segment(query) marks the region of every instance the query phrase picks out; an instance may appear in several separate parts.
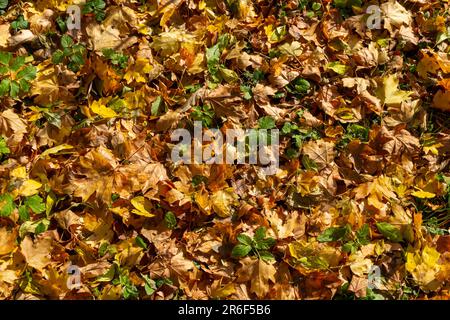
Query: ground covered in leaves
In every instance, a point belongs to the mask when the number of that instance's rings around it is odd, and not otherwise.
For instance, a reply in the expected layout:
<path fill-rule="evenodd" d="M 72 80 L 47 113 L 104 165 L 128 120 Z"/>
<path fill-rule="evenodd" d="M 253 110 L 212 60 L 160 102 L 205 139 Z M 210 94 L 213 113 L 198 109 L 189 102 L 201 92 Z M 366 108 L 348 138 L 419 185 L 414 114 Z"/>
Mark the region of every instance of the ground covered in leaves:
<path fill-rule="evenodd" d="M 450 286 L 450 155 L 450 32 L 448 1 L 409 0 L 384 2 L 353 0 L 178 0 L 170 1 L 42 0 L 32 1 L 0 0 L 0 298 L 12 299 L 448 299 Z M 204 128 L 280 129 L 280 167 L 274 175 L 266 175 L 257 164 L 174 164 L 170 156 L 174 144 L 169 135 L 176 128 L 192 129 L 193 121 L 201 121 Z M 70 4 L 80 6 L 80 29 L 72 29 L 66 10 Z M 382 20 L 378 29 L 367 28 L 371 15 L 365 13 L 370 4 L 378 7 Z M 80 271 L 80 283 L 70 273 Z M 374 269 L 380 272 L 373 286 Z"/>

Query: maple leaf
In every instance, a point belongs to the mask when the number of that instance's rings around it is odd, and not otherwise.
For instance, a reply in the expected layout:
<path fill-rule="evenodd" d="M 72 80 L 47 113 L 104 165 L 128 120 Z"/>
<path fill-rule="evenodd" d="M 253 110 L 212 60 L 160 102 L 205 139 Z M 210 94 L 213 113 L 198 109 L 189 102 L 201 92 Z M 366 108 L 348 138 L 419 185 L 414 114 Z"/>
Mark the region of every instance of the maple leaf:
<path fill-rule="evenodd" d="M 23 240 L 20 245 L 21 252 L 25 258 L 27 263 L 32 267 L 42 272 L 44 268 L 51 263 L 50 254 L 52 247 L 52 239 L 48 238 L 40 238 L 34 241 L 27 235 Z"/>
<path fill-rule="evenodd" d="M 318 170 L 321 170 L 332 163 L 333 163 L 334 159 L 336 155 L 336 151 L 334 149 L 334 144 L 323 140 L 319 140 L 315 141 L 310 141 L 304 144 L 302 149 L 302 153 L 306 155 L 313 161 L 317 164 Z"/>
<path fill-rule="evenodd" d="M 411 91 L 404 91 L 398 89 L 399 82 L 398 78 L 394 75 L 390 75 L 383 79 L 383 86 L 377 89 L 378 96 L 386 105 L 390 105 L 399 104 L 407 100 L 412 93 Z"/>
<path fill-rule="evenodd" d="M 91 111 L 103 118 L 113 118 L 118 116 L 118 114 L 112 109 L 106 106 L 107 101 L 111 99 L 105 98 L 107 99 L 103 98 L 94 102 L 90 105 Z"/>
<path fill-rule="evenodd" d="M 0 228 L 0 255 L 4 255 L 8 254 L 13 251 L 16 247 L 15 240 L 17 236 L 15 230 L 9 230 L 5 227 L 1 227 L 3 228 Z"/>
<path fill-rule="evenodd" d="M 145 75 L 153 71 L 153 67 L 147 59 L 144 59 L 140 58 L 142 59 L 137 59 L 134 64 L 131 65 L 127 70 L 124 76 L 124 79 L 129 83 L 134 82 L 132 81 L 144 83 L 147 81 Z"/>
<path fill-rule="evenodd" d="M 229 217 L 232 213 L 232 205 L 236 203 L 237 196 L 234 192 L 233 188 L 229 188 L 217 191 L 212 195 L 210 200 L 211 202 L 211 206 L 214 211 L 218 216 L 223 217 Z"/>
<path fill-rule="evenodd" d="M 439 281 L 435 279 L 437 274 L 440 271 L 441 267 L 438 262 L 440 255 L 434 248 L 428 246 L 424 246 L 423 250 L 417 250 L 413 251 L 412 248 L 406 253 L 406 270 L 411 273 L 413 277 L 421 287 L 425 289 L 432 289 L 439 285 Z"/>

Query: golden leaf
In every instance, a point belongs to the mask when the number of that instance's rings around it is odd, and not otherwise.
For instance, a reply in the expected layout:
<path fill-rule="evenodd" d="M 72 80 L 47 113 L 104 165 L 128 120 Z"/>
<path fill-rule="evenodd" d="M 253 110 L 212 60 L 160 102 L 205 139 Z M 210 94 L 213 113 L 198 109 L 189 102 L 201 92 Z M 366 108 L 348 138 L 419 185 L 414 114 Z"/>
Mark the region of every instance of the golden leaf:
<path fill-rule="evenodd" d="M 143 216 L 148 217 L 153 217 L 156 216 L 148 211 L 152 209 L 148 200 L 146 200 L 143 196 L 139 196 L 132 199 L 131 202 L 135 209 L 132 210 L 133 213 Z"/>

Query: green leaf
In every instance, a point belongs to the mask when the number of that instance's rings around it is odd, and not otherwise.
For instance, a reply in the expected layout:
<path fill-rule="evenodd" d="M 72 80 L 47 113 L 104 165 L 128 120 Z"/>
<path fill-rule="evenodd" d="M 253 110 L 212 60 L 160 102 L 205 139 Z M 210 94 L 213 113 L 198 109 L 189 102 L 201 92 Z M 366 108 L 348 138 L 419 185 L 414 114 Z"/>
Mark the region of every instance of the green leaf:
<path fill-rule="evenodd" d="M 238 258 L 246 256 L 252 250 L 251 246 L 246 245 L 242 244 L 238 244 L 232 249 L 232 253 L 231 253 L 233 257 L 238 257 Z"/>
<path fill-rule="evenodd" d="M 20 91 L 20 87 L 19 83 L 15 81 L 11 81 L 10 86 L 10 97 L 14 98 L 17 97 Z"/>
<path fill-rule="evenodd" d="M 252 91 L 250 87 L 245 85 L 241 85 L 240 88 L 240 89 L 243 94 L 243 98 L 247 100 L 251 100 L 252 98 Z"/>
<path fill-rule="evenodd" d="M 26 205 L 22 205 L 18 207 L 19 217 L 22 222 L 23 221 L 28 221 L 30 218 L 28 207 Z"/>
<path fill-rule="evenodd" d="M 164 219 L 165 223 L 168 229 L 174 229 L 177 225 L 177 221 L 176 217 L 174 213 L 170 211 L 169 211 L 165 214 Z"/>
<path fill-rule="evenodd" d="M 239 234 L 237 237 L 237 239 L 241 244 L 249 246 L 252 246 L 253 241 L 252 240 L 248 235 L 244 234 Z"/>
<path fill-rule="evenodd" d="M 95 281 L 96 282 L 110 282 L 113 280 L 116 273 L 116 266 L 114 263 L 108 270 L 107 272 L 102 275 L 98 276 Z M 107 245 L 109 244 L 107 243 L 106 243 Z M 105 244 L 104 242 L 103 244 Z"/>
<path fill-rule="evenodd" d="M 19 86 L 21 91 L 22 89 L 22 92 L 28 92 L 30 90 L 31 86 L 31 84 L 27 81 L 24 79 L 20 79 L 19 82 Z"/>
<path fill-rule="evenodd" d="M 236 82 L 239 78 L 239 77 L 236 72 L 230 69 L 219 67 L 219 71 L 221 76 L 227 83 L 231 83 Z"/>
<path fill-rule="evenodd" d="M 0 156 L 3 155 L 8 154 L 10 153 L 10 149 L 8 147 L 6 142 L 4 138 L 0 136 Z"/>
<path fill-rule="evenodd" d="M 439 32 L 436 39 L 436 45 L 437 45 L 449 39 L 450 39 L 450 28 L 449 26 L 445 32 Z"/>
<path fill-rule="evenodd" d="M 144 278 L 145 283 L 144 288 L 147 295 L 151 295 L 157 290 L 156 283 L 156 282 L 147 275 L 142 275 L 143 280 Z"/>
<path fill-rule="evenodd" d="M 80 66 L 84 64 L 84 58 L 81 52 L 77 52 L 75 53 L 69 57 L 69 60 L 74 63 Z"/>
<path fill-rule="evenodd" d="M 9 63 L 12 57 L 12 54 L 9 52 L 0 52 L 0 64 L 7 66 L 9 66 Z"/>
<path fill-rule="evenodd" d="M 351 8 L 352 6 L 361 7 L 362 4 L 362 0 L 334 0 L 333 2 L 335 6 L 335 7 L 343 9 L 350 8 Z"/>
<path fill-rule="evenodd" d="M 30 65 L 28 66 L 27 66 L 19 72 L 18 71 L 17 78 L 22 79 L 29 81 L 31 81 L 35 79 L 37 70 L 35 66 Z"/>
<path fill-rule="evenodd" d="M 320 235 L 316 239 L 320 242 L 329 242 L 338 241 L 343 239 L 349 234 L 351 230 L 349 225 L 347 225 L 343 227 L 331 227 L 326 230 Z"/>
<path fill-rule="evenodd" d="M 255 248 L 259 250 L 267 250 L 274 246 L 276 244 L 276 240 L 272 238 L 268 238 L 256 242 L 256 244 Z"/>
<path fill-rule="evenodd" d="M 293 124 L 289 122 L 285 122 L 281 130 L 282 134 L 283 134 L 287 135 L 296 130 L 298 130 L 298 126 Z"/>
<path fill-rule="evenodd" d="M 370 229 L 368 224 L 364 224 L 356 233 L 356 235 L 358 242 L 362 245 L 366 245 L 370 243 L 369 232 L 370 234 Z"/>
<path fill-rule="evenodd" d="M 349 67 L 345 65 L 338 61 L 334 61 L 336 62 L 331 62 L 326 65 L 327 68 L 332 70 L 338 74 L 341 75 L 343 75 L 348 71 Z"/>
<path fill-rule="evenodd" d="M 266 228 L 264 227 L 259 227 L 255 230 L 255 234 L 254 238 L 256 242 L 260 241 L 264 239 L 266 235 Z"/>
<path fill-rule="evenodd" d="M 342 251 L 347 253 L 351 253 L 355 252 L 355 243 L 353 242 L 347 242 L 349 243 L 345 243 L 342 247 Z"/>
<path fill-rule="evenodd" d="M 72 47 L 74 43 L 73 39 L 69 36 L 67 35 L 63 35 L 61 38 L 61 46 L 64 48 L 68 48 Z"/>
<path fill-rule="evenodd" d="M 0 83 L 0 96 L 5 96 L 8 92 L 9 94 L 10 86 L 10 80 L 8 79 L 3 79 Z"/>
<path fill-rule="evenodd" d="M 268 251 L 260 251 L 259 254 L 259 256 L 263 261 L 268 262 L 274 261 L 275 259 L 274 255 Z"/>
<path fill-rule="evenodd" d="M 61 117 L 59 114 L 51 112 L 45 111 L 44 110 L 43 114 L 47 121 L 52 125 L 58 128 L 59 129 L 61 129 Z"/>
<path fill-rule="evenodd" d="M 58 64 L 62 62 L 64 58 L 64 52 L 60 50 L 56 50 L 53 54 L 52 57 L 52 61 L 54 64 Z"/>
<path fill-rule="evenodd" d="M 293 87 L 296 93 L 303 94 L 307 93 L 311 86 L 308 80 L 301 78 L 296 78 L 293 82 Z"/>
<path fill-rule="evenodd" d="M 39 220 L 35 221 L 26 221 L 20 226 L 19 231 L 19 235 L 22 239 L 27 233 L 32 233 L 37 234 L 41 233 L 47 230 L 50 224 L 49 220 L 44 218 L 44 219 Z"/>
<path fill-rule="evenodd" d="M 115 52 L 112 48 L 106 48 L 102 50 L 103 55 L 108 59 L 112 59 L 113 56 Z"/>
<path fill-rule="evenodd" d="M 25 57 L 23 56 L 19 56 L 12 60 L 10 67 L 10 68 L 12 71 L 16 71 L 20 69 L 25 63 Z"/>
<path fill-rule="evenodd" d="M 124 276 L 120 276 L 119 281 L 120 279 L 120 283 L 122 286 L 122 292 L 123 296 L 125 299 L 136 298 L 138 297 L 139 293 L 136 287 L 130 280 L 128 277 L 129 276 L 122 275 Z"/>
<path fill-rule="evenodd" d="M 272 129 L 276 127 L 275 125 L 275 121 L 272 117 L 268 116 L 264 116 L 258 120 L 259 128 L 262 129 Z"/>
<path fill-rule="evenodd" d="M 0 66 L 0 75 L 3 75 L 9 72 L 9 67 L 1 65 Z"/>
<path fill-rule="evenodd" d="M 28 206 L 33 212 L 37 214 L 41 213 L 45 211 L 45 204 L 43 203 L 43 199 L 38 195 L 32 195 L 34 196 L 27 197 L 24 202 L 24 204 Z"/>
<path fill-rule="evenodd" d="M 144 249 L 147 249 L 148 246 L 147 245 L 142 237 L 138 236 L 135 239 L 135 243 L 140 247 Z"/>
<path fill-rule="evenodd" d="M 158 96 L 152 104 L 151 107 L 151 115 L 153 116 L 157 116 L 159 114 L 159 110 L 162 104 L 162 97 L 160 96 Z"/>
<path fill-rule="evenodd" d="M 314 2 L 311 7 L 314 11 L 316 11 L 320 9 L 321 8 L 321 4 L 317 2 Z"/>
<path fill-rule="evenodd" d="M 400 242 L 403 240 L 402 236 L 401 231 L 394 226 L 386 222 L 379 222 L 375 224 L 377 228 L 382 235 L 389 240 L 395 242 Z"/>
<path fill-rule="evenodd" d="M 303 155 L 302 159 L 302 163 L 306 170 L 308 170 L 317 171 L 318 169 L 317 165 L 315 161 L 309 158 L 309 156 L 305 155 Z"/>
<path fill-rule="evenodd" d="M 9 194 L 2 194 L 4 195 L 0 195 L 0 216 L 6 217 L 10 215 L 16 207 L 13 201 L 14 201 L 13 197 Z"/>
<path fill-rule="evenodd" d="M 67 29 L 66 21 L 64 21 L 60 15 L 58 18 L 57 16 L 56 22 L 61 32 L 64 33 L 68 30 Z"/>
<path fill-rule="evenodd" d="M 7 0 L 0 0 L 0 9 L 6 9 L 8 5 L 9 1 Z"/>
<path fill-rule="evenodd" d="M 29 25 L 28 21 L 24 19 L 23 15 L 19 15 L 17 19 L 11 23 L 11 29 L 12 27 L 15 31 L 23 29 L 27 29 Z"/>
<path fill-rule="evenodd" d="M 39 234 L 46 231 L 47 230 L 50 223 L 50 221 L 46 219 L 43 219 L 36 227 L 34 232 L 35 234 Z"/>
<path fill-rule="evenodd" d="M 101 257 L 105 255 L 109 246 L 109 243 L 108 242 L 104 242 L 100 244 L 98 251 L 98 255 Z"/>
<path fill-rule="evenodd" d="M 211 47 L 206 49 L 206 55 L 208 71 L 210 74 L 214 82 L 220 82 L 221 79 L 218 75 L 221 52 L 225 49 L 228 44 L 229 38 L 230 37 L 226 34 L 219 36 L 217 43 Z"/>

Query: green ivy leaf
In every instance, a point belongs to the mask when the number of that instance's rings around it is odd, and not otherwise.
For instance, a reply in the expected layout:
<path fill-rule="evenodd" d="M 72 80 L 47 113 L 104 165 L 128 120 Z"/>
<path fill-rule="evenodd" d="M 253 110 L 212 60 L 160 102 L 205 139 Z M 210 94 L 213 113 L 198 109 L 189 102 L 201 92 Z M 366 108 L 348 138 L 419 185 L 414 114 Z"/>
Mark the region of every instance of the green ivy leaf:
<path fill-rule="evenodd" d="M 356 237 L 358 241 L 361 245 L 366 245 L 370 243 L 370 236 L 369 238 L 370 229 L 368 224 L 364 224 L 356 233 Z"/>
<path fill-rule="evenodd" d="M 164 219 L 165 223 L 168 229 L 174 229 L 177 225 L 177 221 L 176 217 L 174 213 L 170 211 L 169 211 L 165 214 Z"/>
<path fill-rule="evenodd" d="M 157 116 L 159 114 L 159 110 L 162 104 L 162 100 L 161 96 L 158 96 L 152 104 L 151 107 L 151 115 L 153 116 Z"/>
<path fill-rule="evenodd" d="M 135 243 L 140 247 L 144 249 L 147 249 L 148 245 L 147 245 L 142 237 L 138 236 L 135 239 Z"/>
<path fill-rule="evenodd" d="M 147 275 L 142 275 L 143 280 L 144 278 L 145 283 L 144 287 L 146 294 L 150 296 L 151 295 L 157 290 L 156 283 L 156 282 Z"/>
<path fill-rule="evenodd" d="M 252 91 L 250 87 L 245 85 L 241 85 L 240 88 L 240 89 L 243 94 L 243 98 L 247 100 L 251 100 L 252 98 Z"/>
<path fill-rule="evenodd" d="M 5 96 L 10 90 L 10 80 L 8 79 L 2 79 L 2 81 L 0 83 L 0 96 Z"/>
<path fill-rule="evenodd" d="M 2 10 L 7 8 L 9 1 L 7 0 L 0 0 L 0 9 L 2 9 Z"/>
<path fill-rule="evenodd" d="M 10 153 L 10 149 L 8 147 L 6 142 L 4 138 L 0 136 L 0 156 L 3 155 L 8 154 Z"/>
<path fill-rule="evenodd" d="M 10 215 L 12 213 L 16 206 L 15 206 L 13 197 L 9 194 L 2 194 L 4 195 L 0 195 L 0 216 L 6 217 Z"/>
<path fill-rule="evenodd" d="M 34 196 L 27 197 L 24 202 L 24 204 L 30 208 L 34 213 L 39 214 L 45 211 L 45 204 L 43 203 L 43 199 L 38 195 L 32 195 Z"/>
<path fill-rule="evenodd" d="M 23 15 L 19 15 L 17 19 L 11 23 L 11 28 L 12 28 L 16 31 L 23 29 L 27 29 L 29 25 L 28 21 L 24 19 Z"/>
<path fill-rule="evenodd" d="M 275 121 L 272 117 L 268 116 L 264 116 L 258 120 L 259 128 L 262 129 L 272 129 L 276 127 L 275 122 Z"/>
<path fill-rule="evenodd" d="M 297 78 L 294 82 L 294 88 L 297 93 L 303 94 L 307 93 L 310 88 L 310 82 L 305 79 L 301 78 Z"/>
<path fill-rule="evenodd" d="M 30 218 L 29 211 L 26 205 L 22 205 L 18 207 L 19 217 L 22 222 L 23 221 L 28 221 Z"/>
<path fill-rule="evenodd" d="M 45 221 L 40 222 L 36 227 L 34 232 L 35 234 L 39 234 L 46 231 L 48 228 L 49 224 L 48 219 L 47 221 L 43 222 Z"/>
<path fill-rule="evenodd" d="M 316 239 L 320 242 L 332 242 L 342 240 L 349 234 L 351 230 L 349 225 L 347 225 L 343 227 L 331 227 L 326 230 L 320 235 Z"/>
<path fill-rule="evenodd" d="M 401 242 L 403 239 L 401 232 L 401 231 L 394 226 L 386 222 L 379 222 L 375 224 L 377 228 L 382 235 L 389 240 L 395 242 Z"/>

